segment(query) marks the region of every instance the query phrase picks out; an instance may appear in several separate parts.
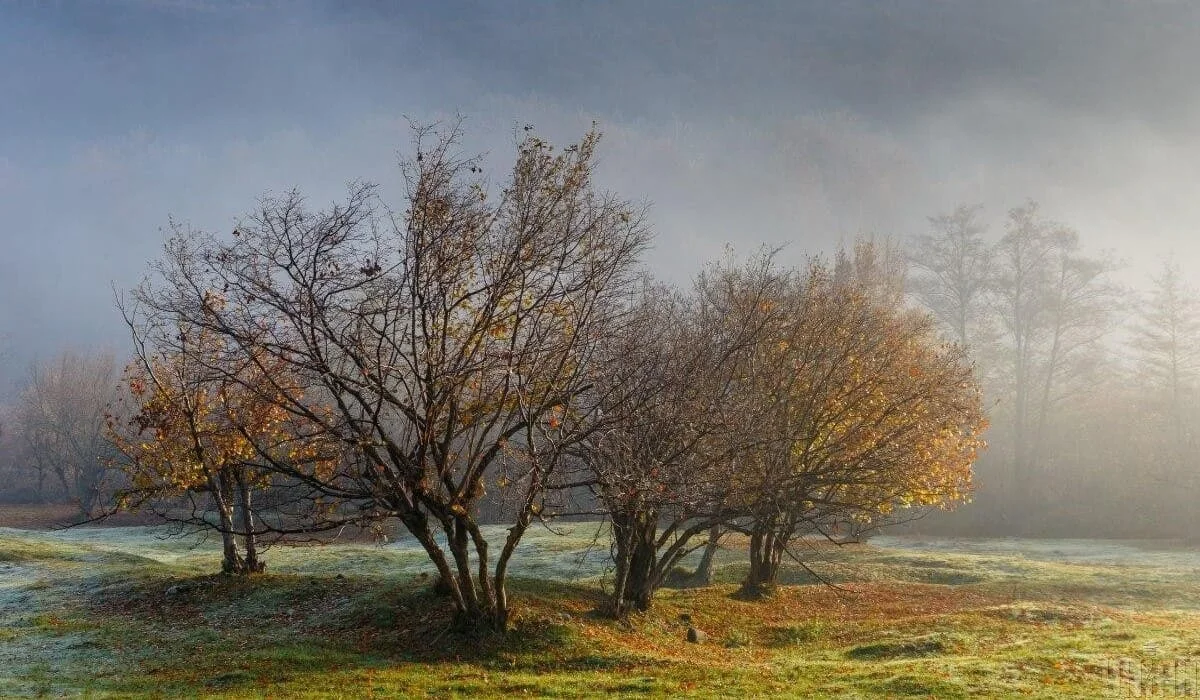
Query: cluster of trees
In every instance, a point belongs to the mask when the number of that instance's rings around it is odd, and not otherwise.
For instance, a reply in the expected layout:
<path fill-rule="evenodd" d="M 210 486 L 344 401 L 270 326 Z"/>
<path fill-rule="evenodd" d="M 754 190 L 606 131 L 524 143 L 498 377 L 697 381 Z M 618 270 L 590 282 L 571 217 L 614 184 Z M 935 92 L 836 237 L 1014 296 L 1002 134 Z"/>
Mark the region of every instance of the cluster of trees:
<path fill-rule="evenodd" d="M 764 593 L 803 536 L 849 537 L 967 499 L 988 417 L 993 448 L 980 459 L 975 504 L 922 526 L 955 533 L 1128 536 L 1188 535 L 1196 528 L 1196 423 L 1200 415 L 1200 300 L 1169 262 L 1141 295 L 1116 285 L 1112 256 L 1088 254 L 1075 230 L 1046 218 L 1033 202 L 1008 211 L 999 235 L 991 236 L 978 207 L 959 207 L 901 248 L 873 241 L 789 268 L 773 253 L 710 265 L 687 290 L 656 283 L 639 269 L 650 236 L 639 208 L 592 185 L 597 133 L 561 150 L 528 133 L 502 186 L 491 186 L 479 159 L 460 156 L 458 128 L 418 128 L 401 208 L 387 206 L 371 185 L 355 185 L 342 203 L 314 212 L 296 192 L 265 200 L 227 236 L 177 228 L 142 284 L 120 302 L 135 351 L 123 374 L 112 356 L 67 354 L 34 368 L 18 401 L 0 416 L 0 468 L 7 497 L 75 503 L 85 519 L 122 509 L 147 511 L 184 528 L 217 531 L 223 540 L 226 573 L 262 572 L 261 547 L 273 540 L 352 526 L 379 530 L 396 524 L 420 542 L 463 624 L 504 629 L 508 623 L 507 575 L 523 534 L 541 520 L 601 516 L 612 525 L 611 613 L 644 610 L 688 553 L 704 550 L 694 581 L 706 582 L 718 543 L 733 532 L 750 543 L 745 594 Z M 507 524 L 502 542 L 485 537 L 484 523 Z"/>
<path fill-rule="evenodd" d="M 1200 413 L 1196 390 L 1200 363 L 1200 297 L 1185 284 L 1178 264 L 1168 260 L 1143 293 L 1120 286 L 1113 277 L 1119 266 L 1110 254 L 1087 254 L 1076 230 L 1047 218 L 1033 202 L 1009 210 L 998 236 L 990 236 L 979 207 L 960 207 L 950 214 L 930 219 L 930 233 L 914 238 L 909 249 L 909 289 L 913 297 L 938 318 L 944 334 L 968 350 L 984 385 L 994 425 L 988 437 L 992 447 L 979 466 L 980 497 L 970 510 L 940 521 L 939 528 L 960 532 L 1053 536 L 1191 536 L 1199 523 L 1192 502 L 1198 494 L 1195 430 Z"/>
<path fill-rule="evenodd" d="M 942 342 L 929 315 L 906 308 L 896 261 L 871 244 L 862 244 L 851 254 L 842 253 L 831 267 L 816 260 L 803 270 L 777 269 L 768 256 L 744 266 L 718 266 L 700 277 L 692 296 L 672 298 L 663 291 L 651 291 L 655 302 L 643 306 L 644 328 L 617 345 L 604 388 L 619 417 L 583 442 L 582 455 L 613 528 L 616 569 L 613 603 L 617 610 L 644 609 L 667 575 L 691 548 L 706 545 L 705 563 L 722 532 L 737 532 L 749 537 L 750 568 L 743 591 L 758 595 L 771 586 L 795 537 L 816 534 L 828 537 L 869 528 L 884 518 L 910 516 L 923 506 L 952 504 L 966 497 L 984 422 L 978 390 L 960 349 Z"/>
<path fill-rule="evenodd" d="M 512 170 L 500 188 L 489 187 L 479 160 L 458 154 L 458 128 L 418 128 L 401 210 L 385 206 L 371 185 L 354 186 L 344 203 L 312 212 L 297 193 L 267 199 L 226 237 L 178 228 L 142 285 L 121 304 L 136 350 L 107 423 L 120 507 L 151 509 L 169 520 L 222 532 L 228 573 L 259 572 L 262 538 L 396 521 L 423 546 L 462 625 L 504 630 L 509 619 L 507 572 L 523 534 L 540 519 L 600 513 L 613 525 L 612 614 L 647 608 L 669 571 L 688 553 L 734 531 L 749 536 L 751 565 L 745 591 L 758 594 L 771 585 L 798 536 L 865 527 L 884 518 L 964 499 L 984 424 L 980 393 L 962 348 L 942 341 L 932 316 L 906 304 L 900 255 L 871 243 L 795 270 L 779 266 L 771 255 L 713 266 L 686 292 L 655 284 L 638 271 L 649 237 L 639 208 L 592 186 L 596 132 L 561 150 L 530 134 L 520 143 Z M 504 541 L 488 541 L 484 516 L 508 525 Z"/>

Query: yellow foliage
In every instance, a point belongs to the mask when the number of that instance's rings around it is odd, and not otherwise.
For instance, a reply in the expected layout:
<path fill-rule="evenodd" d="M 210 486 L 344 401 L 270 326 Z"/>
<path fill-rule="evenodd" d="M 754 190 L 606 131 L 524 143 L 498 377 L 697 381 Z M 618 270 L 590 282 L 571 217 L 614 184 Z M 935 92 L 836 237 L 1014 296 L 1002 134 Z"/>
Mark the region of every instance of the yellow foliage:
<path fill-rule="evenodd" d="M 772 302 L 759 302 L 758 309 L 777 315 L 767 341 L 758 343 L 739 386 L 748 407 L 745 430 L 761 437 L 762 450 L 745 461 L 735 473 L 733 493 L 783 499 L 816 515 L 823 503 L 835 502 L 886 515 L 898 507 L 949 506 L 970 496 L 973 466 L 986 426 L 978 388 L 958 350 L 940 343 L 928 318 L 907 312 L 900 304 L 872 295 L 866 287 L 839 279 L 817 264 L 803 280 L 796 279 Z M 786 465 L 778 461 L 780 443 L 788 445 Z"/>
<path fill-rule="evenodd" d="M 261 355 L 237 371 L 213 372 L 208 369 L 217 365 L 220 348 L 203 337 L 179 353 L 151 358 L 145 365 L 132 365 L 126 370 L 125 383 L 136 410 L 126 430 L 110 429 L 110 436 L 127 458 L 122 465 L 135 489 L 177 492 L 208 488 L 221 469 L 250 466 L 272 459 L 309 464 L 314 471 L 332 468 L 333 452 L 311 440 L 296 440 L 297 419 L 284 408 L 287 400 L 300 400 L 304 392 L 290 380 L 282 363 Z"/>

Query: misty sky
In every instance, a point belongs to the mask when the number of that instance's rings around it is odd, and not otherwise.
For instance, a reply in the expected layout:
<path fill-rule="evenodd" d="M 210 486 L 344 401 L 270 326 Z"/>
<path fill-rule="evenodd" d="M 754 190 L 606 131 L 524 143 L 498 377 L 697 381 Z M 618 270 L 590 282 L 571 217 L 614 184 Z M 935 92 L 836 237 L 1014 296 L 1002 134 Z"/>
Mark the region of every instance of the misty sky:
<path fill-rule="evenodd" d="M 963 203 L 981 203 L 995 226 L 1008 208 L 1034 197 L 1050 215 L 1078 228 L 1089 248 L 1114 248 L 1139 274 L 1170 253 L 1193 273 L 1200 272 L 1200 75 L 1200 4 L 1160 2 L 517 2 L 489 0 L 418 3 L 161 0 L 0 0 L 0 344 L 4 349 L 0 396 L 9 391 L 33 359 L 65 348 L 124 347 L 112 289 L 135 285 L 172 217 L 202 229 L 229 229 L 260 193 L 299 187 L 316 206 L 330 202 L 354 179 L 374 180 L 398 196 L 396 162 L 407 143 L 407 122 L 465 114 L 472 148 L 488 151 L 497 170 L 509 165 L 515 129 L 528 122 L 559 143 L 579 136 L 594 119 L 603 131 L 601 181 L 629 198 L 649 200 L 658 241 L 647 262 L 662 276 L 681 282 L 732 241 L 737 251 L 786 242 L 795 257 L 865 232 L 901 236 L 923 231 L 924 218 Z"/>

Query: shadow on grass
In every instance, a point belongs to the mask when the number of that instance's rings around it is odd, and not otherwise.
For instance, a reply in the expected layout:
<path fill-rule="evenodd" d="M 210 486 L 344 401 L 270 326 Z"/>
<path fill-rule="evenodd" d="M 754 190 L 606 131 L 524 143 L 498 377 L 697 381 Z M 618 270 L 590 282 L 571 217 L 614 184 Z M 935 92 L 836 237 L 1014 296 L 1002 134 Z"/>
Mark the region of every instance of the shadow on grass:
<path fill-rule="evenodd" d="M 945 643 L 940 640 L 931 638 L 882 642 L 855 647 L 846 653 L 847 658 L 858 660 L 886 660 L 900 658 L 922 657 L 946 653 L 948 649 Z"/>
<path fill-rule="evenodd" d="M 425 576 L 402 581 L 369 577 L 264 574 L 253 576 L 148 577 L 109 589 L 88 602 L 87 617 L 105 628 L 106 645 L 130 650 L 137 663 L 124 678 L 111 680 L 112 691 L 134 694 L 154 689 L 164 692 L 186 694 L 197 689 L 235 693 L 297 680 L 314 673 L 370 671 L 409 663 L 452 662 L 505 671 L 615 671 L 637 666 L 640 659 L 605 651 L 581 635 L 565 609 L 595 608 L 604 596 L 591 586 L 526 579 L 511 581 L 509 598 L 514 602 L 515 622 L 505 635 L 487 630 L 460 631 L 454 624 L 453 610 L 447 598 L 435 592 Z"/>

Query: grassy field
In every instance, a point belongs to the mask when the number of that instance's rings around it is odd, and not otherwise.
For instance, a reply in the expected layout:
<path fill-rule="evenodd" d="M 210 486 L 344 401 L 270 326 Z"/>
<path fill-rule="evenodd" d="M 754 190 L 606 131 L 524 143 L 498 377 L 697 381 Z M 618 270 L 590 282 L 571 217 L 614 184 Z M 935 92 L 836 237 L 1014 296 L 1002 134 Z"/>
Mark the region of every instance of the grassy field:
<path fill-rule="evenodd" d="M 745 602 L 732 597 L 742 572 L 737 550 L 725 552 L 717 586 L 664 591 L 654 610 L 624 626 L 597 616 L 607 552 L 595 525 L 573 525 L 563 534 L 532 532 L 519 555 L 516 628 L 507 640 L 465 640 L 448 631 L 445 609 L 430 589 L 429 565 L 410 542 L 277 548 L 268 551 L 269 574 L 246 581 L 211 575 L 220 562 L 213 542 L 163 540 L 153 528 L 84 529 L 53 533 L 0 528 L 0 696 L 179 697 L 490 697 L 530 696 L 813 697 L 1118 697 L 1144 693 L 1200 694 L 1200 585 L 1200 554 L 1161 545 L 1080 541 L 967 540 L 880 538 L 870 545 L 812 548 L 808 564 L 837 587 L 820 584 L 799 566 L 785 572 L 786 584 L 767 602 Z M 685 642 L 687 619 L 709 636 L 701 646 Z"/>

